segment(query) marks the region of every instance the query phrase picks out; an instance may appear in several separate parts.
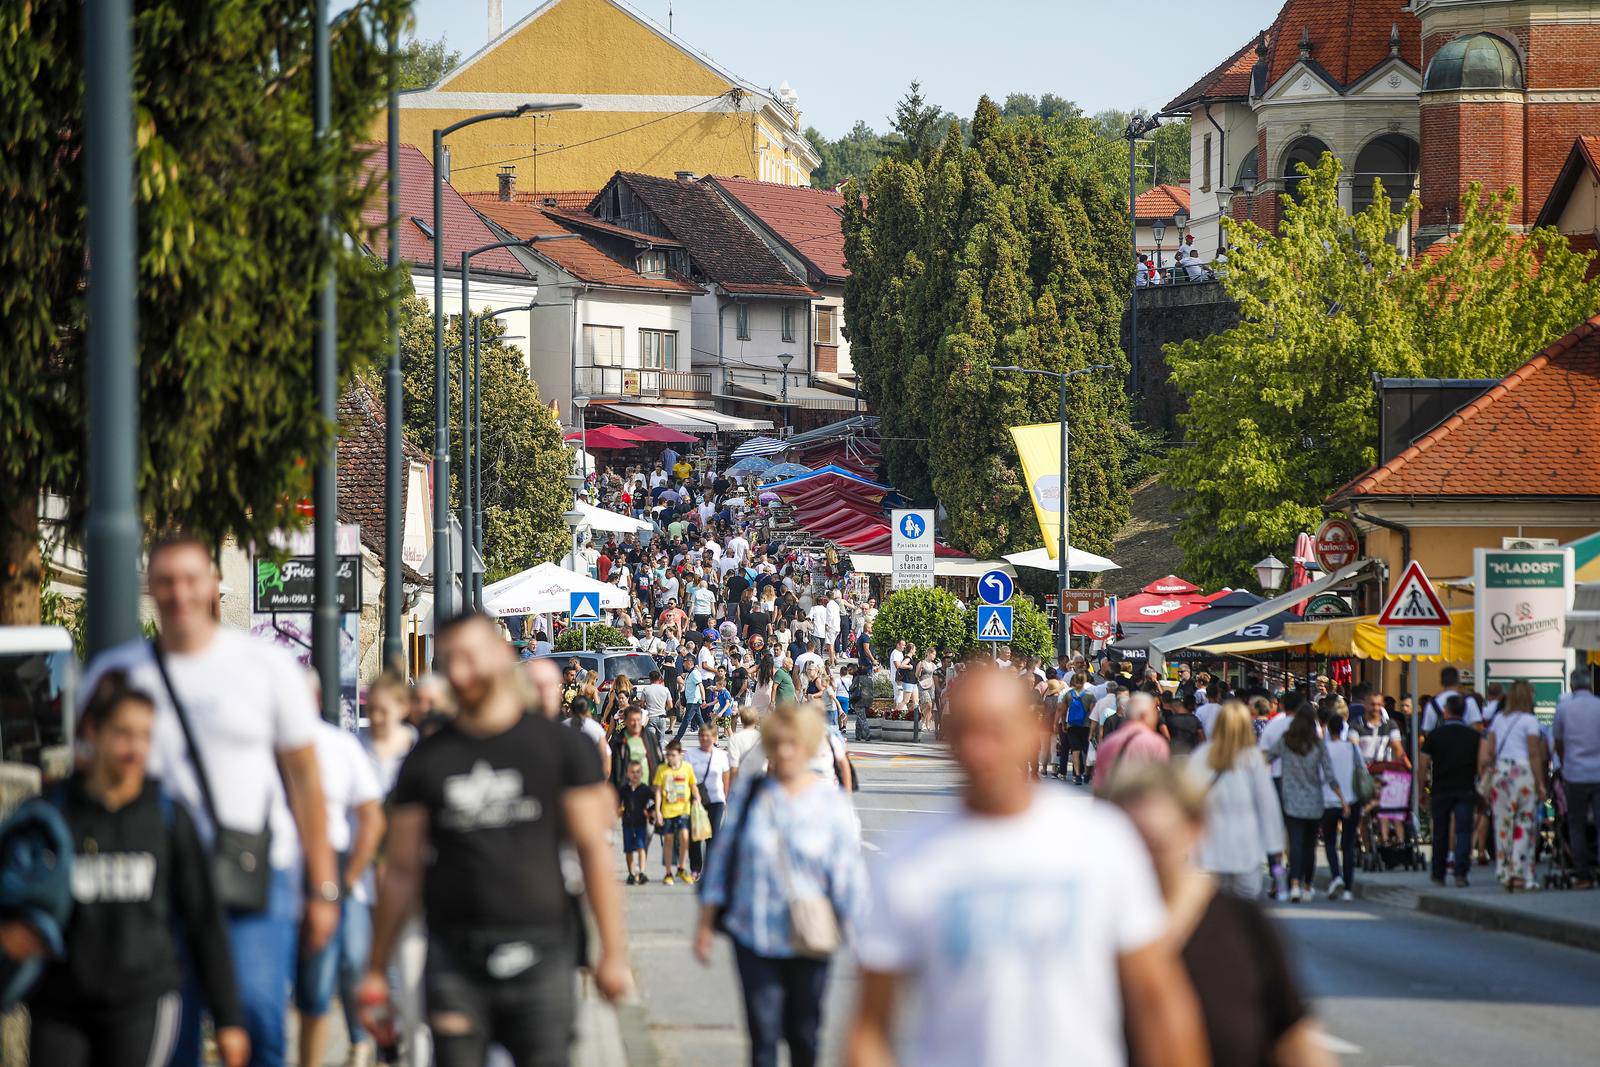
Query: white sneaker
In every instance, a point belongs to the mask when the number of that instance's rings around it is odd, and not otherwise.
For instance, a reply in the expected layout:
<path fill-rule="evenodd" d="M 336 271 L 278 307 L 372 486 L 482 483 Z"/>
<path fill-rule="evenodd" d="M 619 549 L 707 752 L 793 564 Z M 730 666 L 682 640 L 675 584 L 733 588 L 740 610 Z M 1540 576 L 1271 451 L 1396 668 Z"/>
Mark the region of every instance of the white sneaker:
<path fill-rule="evenodd" d="M 1302 902 L 1312 902 L 1315 898 L 1315 891 L 1313 887 L 1308 886 L 1303 889 L 1301 898 Z"/>
<path fill-rule="evenodd" d="M 1347 888 L 1340 895 L 1339 899 L 1343 901 L 1352 901 L 1354 898 L 1352 891 Z"/>
<path fill-rule="evenodd" d="M 346 1067 L 374 1067 L 375 1061 L 375 1045 L 370 1039 L 350 1047 L 346 1061 Z"/>
<path fill-rule="evenodd" d="M 1290 888 L 1288 898 L 1290 902 L 1300 902 L 1302 898 L 1302 892 L 1298 885 Z"/>
<path fill-rule="evenodd" d="M 1344 880 L 1340 877 L 1335 877 L 1330 883 L 1327 892 L 1328 899 L 1337 899 L 1340 892 L 1345 889 L 1345 885 Z"/>

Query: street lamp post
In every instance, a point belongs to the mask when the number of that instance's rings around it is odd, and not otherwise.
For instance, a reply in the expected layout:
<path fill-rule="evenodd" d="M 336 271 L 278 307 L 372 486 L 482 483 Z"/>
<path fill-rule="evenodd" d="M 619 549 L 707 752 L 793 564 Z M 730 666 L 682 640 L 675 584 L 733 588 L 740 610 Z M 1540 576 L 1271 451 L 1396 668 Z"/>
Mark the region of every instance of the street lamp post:
<path fill-rule="evenodd" d="M 1190 218 L 1188 211 L 1180 207 L 1173 215 L 1173 223 L 1177 230 L 1177 250 L 1175 258 L 1174 280 L 1178 280 L 1177 271 L 1185 267 L 1184 260 L 1184 238 Z M 1187 272 L 1184 268 L 1184 280 L 1187 280 Z"/>
<path fill-rule="evenodd" d="M 1229 215 L 1229 210 L 1234 191 L 1231 187 L 1219 187 L 1216 194 L 1218 209 L 1218 235 L 1217 256 L 1225 256 L 1226 236 L 1224 221 Z"/>
<path fill-rule="evenodd" d="M 795 356 L 789 352 L 783 352 L 776 357 L 783 369 L 781 391 L 781 401 L 784 411 L 784 422 L 786 431 L 792 426 L 788 406 L 788 369 Z"/>
<path fill-rule="evenodd" d="M 403 556 L 404 520 L 402 505 L 404 489 L 403 388 L 399 333 L 399 292 L 390 293 L 388 303 L 389 356 L 385 374 L 385 513 L 383 665 L 390 669 L 402 658 Z M 386 26 L 388 55 L 387 222 L 387 264 L 391 280 L 399 278 L 399 218 L 400 210 L 399 143 L 399 13 L 394 14 Z"/>
<path fill-rule="evenodd" d="M 331 196 L 327 175 L 318 175 L 322 203 L 317 225 L 317 250 L 319 281 L 314 359 L 318 412 L 331 434 L 321 447 L 314 473 L 314 525 L 315 593 L 312 624 L 312 658 L 319 681 L 321 715 L 326 721 L 337 724 L 340 718 L 340 606 L 337 600 L 337 373 L 337 294 L 333 263 L 332 220 L 329 211 Z M 331 133 L 331 64 L 327 0 L 315 0 L 313 22 L 314 112 L 315 139 L 320 147 Z"/>
<path fill-rule="evenodd" d="M 137 244 L 135 218 L 131 59 L 130 0 L 89 0 L 85 20 L 85 166 L 88 196 L 88 245 L 92 267 L 88 289 L 88 466 L 89 506 L 86 531 L 87 567 L 87 649 L 90 655 L 139 636 L 139 573 L 141 522 L 137 496 L 139 365 L 137 345 Z"/>
<path fill-rule="evenodd" d="M 1156 243 L 1156 273 L 1155 277 L 1156 283 L 1160 284 L 1160 272 L 1162 264 L 1162 245 L 1164 238 L 1166 223 L 1165 219 L 1156 219 L 1152 225 L 1153 236 Z"/>
<path fill-rule="evenodd" d="M 993 368 L 997 372 L 1028 374 L 1055 379 L 1058 387 L 1058 410 L 1060 458 L 1058 476 L 1057 624 L 1056 658 L 1067 655 L 1070 647 L 1070 621 L 1067 609 L 1067 591 L 1070 587 L 1069 554 L 1070 497 L 1068 475 L 1068 452 L 1069 438 L 1066 400 L 1068 379 L 1112 368 L 1112 364 L 1096 364 L 1065 372 L 1015 366 L 1001 366 Z"/>
<path fill-rule="evenodd" d="M 471 125 L 492 120 L 517 118 L 532 113 L 575 109 L 582 106 L 576 102 L 528 103 L 515 108 L 477 114 L 433 131 L 432 143 L 434 319 L 434 380 L 433 533 L 435 545 L 433 579 L 435 620 L 441 620 L 453 614 L 448 563 L 440 565 L 450 538 L 448 500 L 449 456 L 449 389 L 448 370 L 445 359 L 443 294 L 444 252 L 443 187 L 445 176 L 444 140 L 451 134 Z M 434 656 L 434 668 L 441 668 L 436 649 Z M 463 343 L 467 335 L 463 319 Z"/>

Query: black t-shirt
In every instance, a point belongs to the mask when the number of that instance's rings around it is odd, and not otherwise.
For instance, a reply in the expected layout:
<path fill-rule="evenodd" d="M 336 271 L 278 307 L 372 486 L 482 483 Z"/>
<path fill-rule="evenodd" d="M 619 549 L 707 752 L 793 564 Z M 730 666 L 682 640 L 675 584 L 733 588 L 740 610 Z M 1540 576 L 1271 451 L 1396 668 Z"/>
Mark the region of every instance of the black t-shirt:
<path fill-rule="evenodd" d="M 1469 792 L 1475 789 L 1477 759 L 1482 735 L 1459 720 L 1446 719 L 1423 739 L 1419 750 L 1432 760 L 1431 787 L 1434 792 Z"/>
<path fill-rule="evenodd" d="M 735 569 L 728 578 L 726 584 L 727 599 L 730 605 L 739 603 L 745 590 L 750 588 L 750 583 L 740 569 Z"/>
<path fill-rule="evenodd" d="M 1211 1063 L 1233 1067 L 1269 1067 L 1276 1062 L 1273 1051 L 1278 1041 L 1306 1015 L 1306 1009 L 1280 940 L 1268 916 L 1254 903 L 1220 892 L 1214 896 L 1180 953 L 1199 1000 L 1210 1043 Z"/>
<path fill-rule="evenodd" d="M 1193 751 L 1199 744 L 1203 734 L 1203 725 L 1195 714 L 1187 712 L 1165 715 L 1165 722 L 1170 736 L 1172 752 L 1176 755 L 1185 755 Z"/>
<path fill-rule="evenodd" d="M 620 787 L 621 822 L 624 826 L 640 827 L 647 825 L 649 812 L 654 807 L 654 790 L 648 783 L 642 781 L 636 786 L 625 784 Z"/>
<path fill-rule="evenodd" d="M 743 613 L 743 617 L 747 637 L 759 636 L 766 637 L 769 633 L 771 622 L 769 613 L 759 610 L 750 610 Z"/>
<path fill-rule="evenodd" d="M 572 921 L 557 850 L 566 833 L 561 801 L 567 790 L 602 782 L 602 768 L 596 748 L 582 733 L 528 713 L 512 727 L 495 737 L 470 736 L 453 722 L 418 743 L 402 766 L 389 800 L 396 806 L 418 804 L 428 811 L 430 853 L 424 887 L 426 923 L 434 930 L 529 926 L 560 926 Z"/>

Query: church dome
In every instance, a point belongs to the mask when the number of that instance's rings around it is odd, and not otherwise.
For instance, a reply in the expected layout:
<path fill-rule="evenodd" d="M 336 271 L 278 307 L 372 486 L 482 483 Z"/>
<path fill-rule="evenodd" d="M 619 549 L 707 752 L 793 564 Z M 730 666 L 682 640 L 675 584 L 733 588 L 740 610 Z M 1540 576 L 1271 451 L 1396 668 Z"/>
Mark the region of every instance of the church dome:
<path fill-rule="evenodd" d="M 1431 91 L 1444 91 L 1466 89 L 1524 89 L 1522 68 L 1514 50 L 1505 40 L 1492 34 L 1479 33 L 1457 38 L 1447 43 L 1435 54 L 1426 71 L 1424 89 Z"/>

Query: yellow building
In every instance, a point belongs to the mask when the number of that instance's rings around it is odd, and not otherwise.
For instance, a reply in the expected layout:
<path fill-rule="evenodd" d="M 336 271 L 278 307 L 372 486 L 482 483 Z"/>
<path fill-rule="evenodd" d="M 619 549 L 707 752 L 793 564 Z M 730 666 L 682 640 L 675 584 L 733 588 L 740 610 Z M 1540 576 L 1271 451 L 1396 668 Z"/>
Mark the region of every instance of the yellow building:
<path fill-rule="evenodd" d="M 518 193 L 601 188 L 618 169 L 669 177 L 680 171 L 740 176 L 804 186 L 820 160 L 804 136 L 795 94 L 785 82 L 777 91 L 760 89 L 725 70 L 629 8 L 612 0 L 548 0 L 428 89 L 401 94 L 401 139 L 431 155 L 432 131 L 474 114 L 534 102 L 576 102 L 581 108 L 475 125 L 450 136 L 451 182 L 462 193 L 497 189 L 498 175 L 512 167 Z M 386 137 L 381 121 L 374 136 Z"/>

